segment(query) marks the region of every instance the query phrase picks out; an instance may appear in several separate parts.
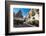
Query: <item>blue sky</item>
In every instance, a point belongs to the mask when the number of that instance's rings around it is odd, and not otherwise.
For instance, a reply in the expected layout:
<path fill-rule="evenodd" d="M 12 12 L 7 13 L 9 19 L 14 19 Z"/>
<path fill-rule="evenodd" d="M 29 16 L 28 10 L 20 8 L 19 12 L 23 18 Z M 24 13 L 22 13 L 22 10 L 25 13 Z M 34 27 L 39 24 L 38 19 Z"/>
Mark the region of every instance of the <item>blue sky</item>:
<path fill-rule="evenodd" d="M 27 16 L 29 11 L 32 9 L 29 8 L 13 8 L 13 11 L 15 14 L 19 12 L 20 9 L 21 11 L 23 16 Z"/>

